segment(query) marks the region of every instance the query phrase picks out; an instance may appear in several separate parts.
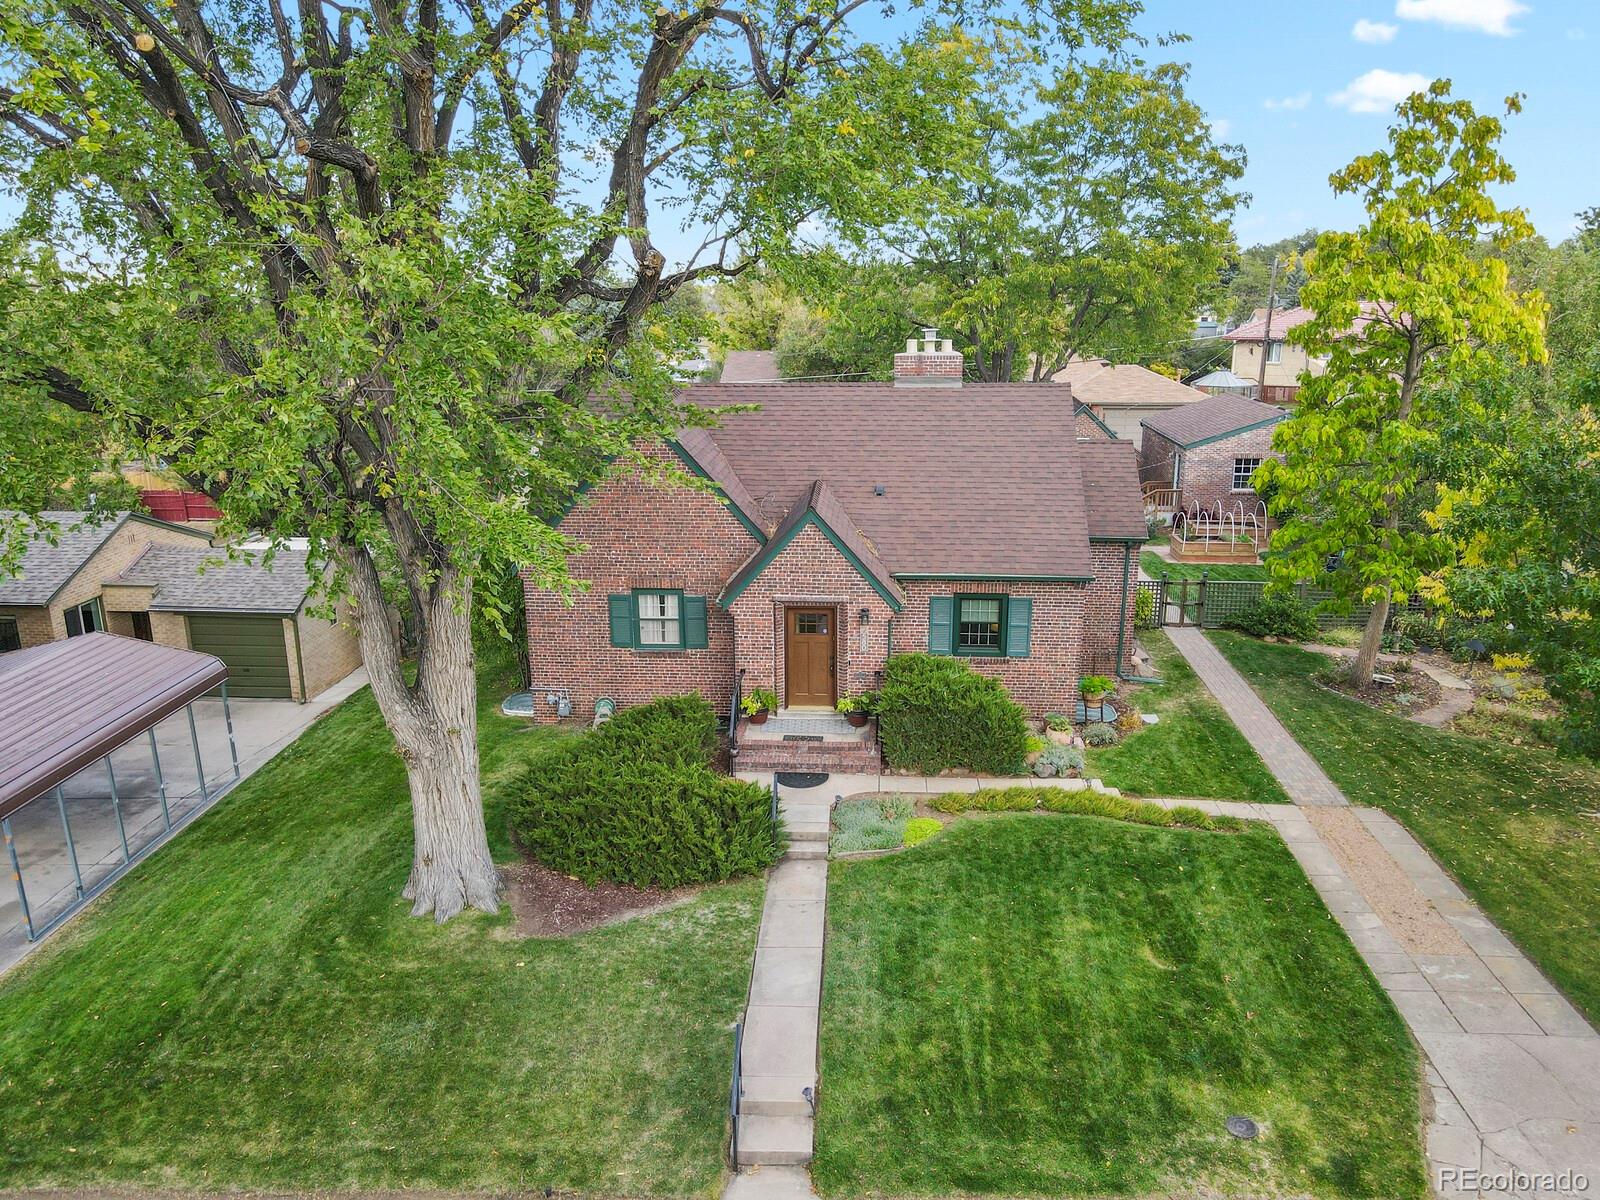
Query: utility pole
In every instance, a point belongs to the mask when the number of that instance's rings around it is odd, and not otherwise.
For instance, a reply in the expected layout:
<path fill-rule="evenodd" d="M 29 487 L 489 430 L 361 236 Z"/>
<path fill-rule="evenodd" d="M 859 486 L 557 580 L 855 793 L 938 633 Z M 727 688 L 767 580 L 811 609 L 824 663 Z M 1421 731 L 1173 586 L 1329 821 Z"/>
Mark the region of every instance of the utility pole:
<path fill-rule="evenodd" d="M 1275 290 L 1279 267 L 1279 256 L 1274 256 L 1269 283 L 1269 292 L 1265 318 L 1265 325 L 1258 376 L 1258 392 L 1256 400 L 1265 403 L 1265 379 L 1268 356 L 1271 342 L 1272 322 L 1275 304 Z"/>

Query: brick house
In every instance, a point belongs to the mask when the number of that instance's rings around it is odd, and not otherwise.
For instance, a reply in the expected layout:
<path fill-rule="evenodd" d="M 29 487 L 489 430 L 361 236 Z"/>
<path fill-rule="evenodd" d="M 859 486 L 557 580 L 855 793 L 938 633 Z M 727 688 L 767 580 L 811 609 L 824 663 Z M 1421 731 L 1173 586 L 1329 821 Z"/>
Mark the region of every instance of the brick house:
<path fill-rule="evenodd" d="M 1270 454 L 1274 428 L 1290 415 L 1288 409 L 1223 392 L 1197 403 L 1147 418 L 1139 458 L 1140 478 L 1146 490 L 1170 488 L 1177 493 L 1174 509 L 1226 509 L 1241 504 L 1253 508 L 1259 499 L 1251 486 L 1251 474 Z"/>
<path fill-rule="evenodd" d="M 661 695 L 698 691 L 726 714 L 736 685 L 774 690 L 784 710 L 830 710 L 840 696 L 877 687 L 889 655 L 916 650 L 963 656 L 978 671 L 997 676 L 1033 714 L 1072 707 L 1081 674 L 1126 671 L 1132 652 L 1136 550 L 1146 536 L 1134 446 L 1089 421 L 1080 439 L 1078 406 L 1063 386 L 963 383 L 961 354 L 930 336 L 895 356 L 895 382 L 694 385 L 684 397 L 706 406 L 759 405 L 758 411 L 725 414 L 714 429 L 691 428 L 645 452 L 706 482 L 696 488 L 622 472 L 589 488 L 561 521 L 562 532 L 583 544 L 569 568 L 588 590 L 569 600 L 527 584 L 526 595 L 532 690 L 538 715 L 552 720 L 563 706 L 585 718 L 603 697 L 627 707 Z"/>
<path fill-rule="evenodd" d="M 193 526 L 170 523 L 136 512 L 117 513 L 97 523 L 85 512 L 58 511 L 41 514 L 59 530 L 54 540 L 38 535 L 25 548 L 17 571 L 0 579 L 0 653 L 100 631 L 214 655 L 228 666 L 230 694 L 242 698 L 312 699 L 362 664 L 359 643 L 352 624 L 320 614 L 305 550 L 291 547 L 279 552 L 270 566 L 260 561 L 225 561 L 227 550 L 213 547 L 208 533 Z"/>

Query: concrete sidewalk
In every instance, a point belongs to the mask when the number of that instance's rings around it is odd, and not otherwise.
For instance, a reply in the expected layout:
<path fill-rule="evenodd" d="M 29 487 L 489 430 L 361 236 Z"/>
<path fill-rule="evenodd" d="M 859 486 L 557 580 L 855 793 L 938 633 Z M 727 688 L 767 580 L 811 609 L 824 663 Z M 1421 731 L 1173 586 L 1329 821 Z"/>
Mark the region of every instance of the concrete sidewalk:
<path fill-rule="evenodd" d="M 1288 792 L 1297 807 L 1261 806 L 1391 998 L 1422 1048 L 1432 1108 L 1425 1127 L 1431 1185 L 1444 1197 L 1600 1197 L 1600 1036 L 1398 822 L 1379 810 L 1342 808 L 1349 803 L 1214 645 L 1196 629 L 1169 629 L 1168 634 Z M 1547 1176 L 1549 1186 L 1518 1186 L 1517 1175 L 1532 1184 Z M 1563 1191 L 1557 1183 L 1564 1172 L 1575 1182 Z"/>

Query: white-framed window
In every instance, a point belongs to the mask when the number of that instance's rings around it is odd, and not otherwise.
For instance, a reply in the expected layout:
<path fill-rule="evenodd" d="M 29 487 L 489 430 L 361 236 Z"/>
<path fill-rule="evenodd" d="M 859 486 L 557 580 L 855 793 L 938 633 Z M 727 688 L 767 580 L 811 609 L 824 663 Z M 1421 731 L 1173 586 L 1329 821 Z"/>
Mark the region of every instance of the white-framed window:
<path fill-rule="evenodd" d="M 681 596 L 677 591 L 636 591 L 634 595 L 635 600 L 639 646 L 643 648 L 682 648 L 684 644 L 682 621 Z"/>
<path fill-rule="evenodd" d="M 1252 490 L 1251 479 L 1256 469 L 1260 467 L 1262 461 L 1261 457 L 1236 457 L 1233 462 L 1232 490 L 1236 492 Z"/>
<path fill-rule="evenodd" d="M 956 633 L 955 650 L 958 655 L 981 656 L 1000 656 L 1005 653 L 1004 630 L 1005 596 L 956 596 Z"/>
<path fill-rule="evenodd" d="M 66 609 L 63 615 L 68 638 L 103 630 L 105 626 L 98 597 Z"/>
<path fill-rule="evenodd" d="M 17 620 L 13 617 L 7 616 L 0 616 L 0 653 L 21 649 L 20 634 Z"/>
<path fill-rule="evenodd" d="M 1269 341 L 1266 346 L 1266 362 L 1275 364 L 1280 362 L 1282 353 L 1283 345 L 1282 341 Z"/>

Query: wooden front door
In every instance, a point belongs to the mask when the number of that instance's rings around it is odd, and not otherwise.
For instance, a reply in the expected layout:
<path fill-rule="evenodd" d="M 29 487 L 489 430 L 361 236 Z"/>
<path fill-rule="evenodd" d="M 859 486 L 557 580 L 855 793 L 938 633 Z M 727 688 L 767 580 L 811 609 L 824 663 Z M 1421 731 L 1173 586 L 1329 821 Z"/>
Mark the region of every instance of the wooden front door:
<path fill-rule="evenodd" d="M 790 608 L 786 610 L 786 705 L 790 707 L 820 706 L 832 708 L 837 700 L 835 685 L 836 635 L 834 610 Z"/>

